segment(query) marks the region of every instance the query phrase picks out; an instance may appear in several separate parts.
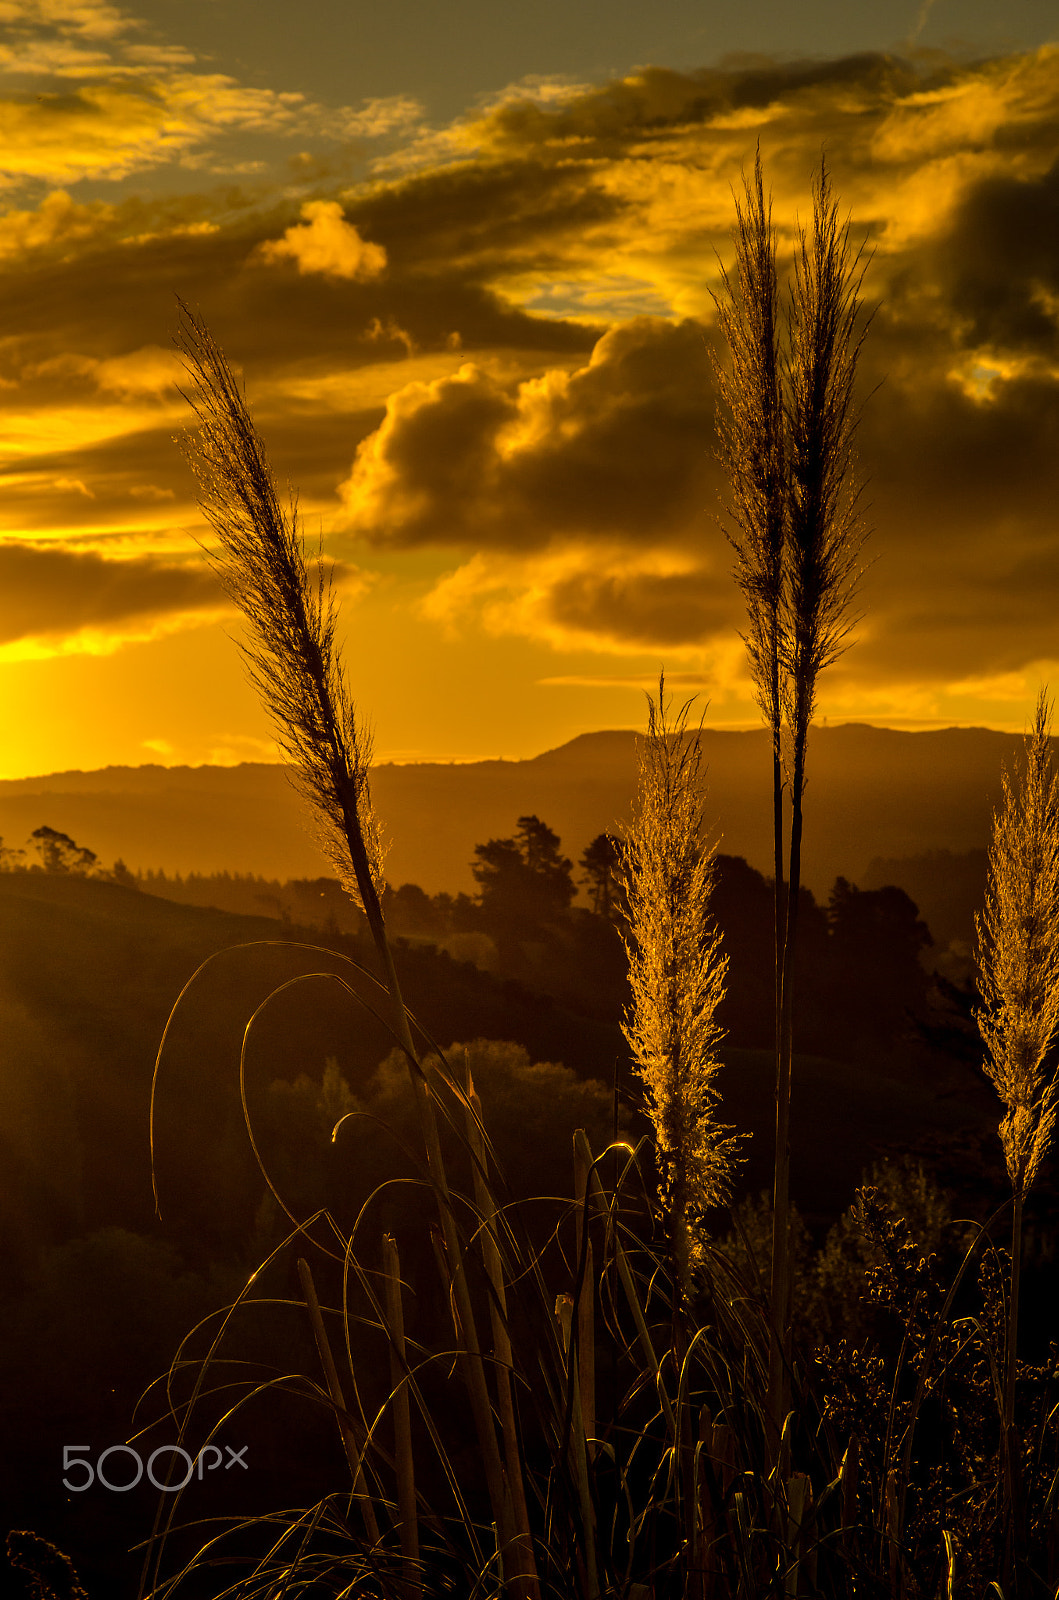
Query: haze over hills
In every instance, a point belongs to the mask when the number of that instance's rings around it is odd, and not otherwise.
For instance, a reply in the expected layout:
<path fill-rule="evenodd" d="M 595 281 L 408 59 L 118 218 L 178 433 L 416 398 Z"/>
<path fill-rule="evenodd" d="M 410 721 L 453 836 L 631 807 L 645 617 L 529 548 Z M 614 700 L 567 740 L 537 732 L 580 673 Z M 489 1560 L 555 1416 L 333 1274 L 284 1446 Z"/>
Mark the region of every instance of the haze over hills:
<path fill-rule="evenodd" d="M 324 875 L 328 865 L 312 840 L 306 808 L 279 764 L 245 764 L 232 767 L 142 767 L 66 773 L 0 782 L 0 835 L 8 847 L 18 847 L 42 823 L 67 833 L 109 865 L 119 856 L 133 870 L 253 873 L 281 879 Z M 898 859 L 941 850 L 964 853 L 986 846 L 992 809 L 999 800 L 1001 766 L 1011 764 L 1022 743 L 1015 735 L 982 729 L 906 732 L 849 724 L 812 730 L 803 865 L 804 879 L 818 896 L 826 896 L 837 874 L 862 883 L 876 858 Z M 560 835 L 565 853 L 576 861 L 590 839 L 628 816 L 635 787 L 637 734 L 614 731 L 587 734 L 529 760 L 378 766 L 372 778 L 376 802 L 391 844 L 386 873 L 393 884 L 414 881 L 430 893 L 473 889 L 470 867 L 476 842 L 512 835 L 518 815 L 536 813 Z M 743 856 L 764 873 L 771 869 L 771 753 L 767 731 L 702 731 L 709 783 L 708 810 L 727 854 Z"/>

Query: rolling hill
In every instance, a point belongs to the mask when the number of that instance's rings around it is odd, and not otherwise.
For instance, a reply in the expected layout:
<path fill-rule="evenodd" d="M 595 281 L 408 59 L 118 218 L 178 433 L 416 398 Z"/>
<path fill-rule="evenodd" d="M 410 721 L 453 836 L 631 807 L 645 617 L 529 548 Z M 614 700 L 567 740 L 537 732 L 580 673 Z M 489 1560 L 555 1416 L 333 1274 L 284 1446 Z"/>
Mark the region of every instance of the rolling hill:
<path fill-rule="evenodd" d="M 233 767 L 166 768 L 155 766 L 61 773 L 0 783 L 0 835 L 8 847 L 18 847 L 42 823 L 68 833 L 108 865 L 120 856 L 132 869 L 254 873 L 281 879 L 318 876 L 328 868 L 312 840 L 304 806 L 280 765 L 246 764 Z M 803 867 L 805 881 L 824 897 L 838 874 L 860 883 L 873 859 L 898 860 L 944 849 L 959 854 L 985 847 L 1003 762 L 1010 764 L 1020 743 L 1014 736 L 983 729 L 901 732 L 853 724 L 814 729 L 811 742 Z M 386 870 L 393 884 L 414 881 L 429 892 L 470 890 L 474 844 L 512 834 L 518 816 L 535 812 L 560 834 L 565 852 L 576 860 L 591 839 L 628 815 L 635 784 L 637 736 L 629 731 L 589 733 L 529 760 L 378 766 L 373 792 L 391 844 Z M 710 783 L 708 806 L 726 853 L 743 856 L 766 873 L 771 863 L 771 762 L 766 731 L 732 732 L 706 729 L 703 738 Z"/>

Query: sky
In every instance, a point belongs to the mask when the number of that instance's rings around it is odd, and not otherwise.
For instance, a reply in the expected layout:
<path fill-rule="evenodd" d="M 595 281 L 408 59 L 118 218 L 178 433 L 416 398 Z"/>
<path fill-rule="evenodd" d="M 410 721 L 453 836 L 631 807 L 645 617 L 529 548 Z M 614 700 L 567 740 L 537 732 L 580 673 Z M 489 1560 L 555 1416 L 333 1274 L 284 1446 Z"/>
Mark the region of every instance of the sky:
<path fill-rule="evenodd" d="M 280 483 L 293 489 L 308 542 L 334 563 L 348 678 L 381 760 L 522 758 L 595 728 L 638 727 L 659 670 L 718 727 L 755 725 L 715 447 L 716 286 L 730 255 L 734 196 L 759 144 L 786 273 L 823 151 L 854 245 L 867 248 L 858 456 L 869 535 L 852 648 L 820 679 L 819 716 L 907 728 L 969 724 L 1022 730 L 1042 681 L 1059 686 L 1059 55 L 1053 5 L 1030 0 L 704 4 L 702 0 L 389 0 L 147 0 L 128 10 L 99 0 L 0 0 L 0 778 L 119 764 L 266 761 L 277 753 L 238 653 L 239 623 L 208 571 L 194 481 L 176 440 L 190 420 L 174 341 L 178 294 L 202 316 L 239 374 Z"/>

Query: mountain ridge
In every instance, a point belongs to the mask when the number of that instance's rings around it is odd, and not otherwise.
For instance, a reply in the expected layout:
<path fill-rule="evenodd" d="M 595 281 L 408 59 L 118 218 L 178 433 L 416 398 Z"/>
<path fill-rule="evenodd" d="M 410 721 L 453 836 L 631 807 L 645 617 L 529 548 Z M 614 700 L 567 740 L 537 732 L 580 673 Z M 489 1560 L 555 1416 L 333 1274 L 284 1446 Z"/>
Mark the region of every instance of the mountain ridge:
<path fill-rule="evenodd" d="M 314 843 L 307 809 L 280 762 L 170 767 L 147 763 L 0 781 L 0 833 L 8 847 L 18 846 L 42 823 L 68 833 L 108 865 L 119 856 L 132 868 L 173 873 L 230 871 L 282 878 L 321 876 L 330 869 Z M 850 723 L 812 729 L 806 795 L 805 882 L 825 897 L 838 874 L 857 882 L 876 858 L 901 858 L 941 849 L 964 853 L 987 845 L 992 810 L 1000 798 L 1000 773 L 1022 745 L 1019 736 L 988 729 L 953 728 L 910 732 Z M 392 845 L 387 865 L 391 882 L 418 882 L 427 892 L 471 890 L 474 845 L 513 833 L 518 816 L 535 812 L 560 835 L 565 853 L 575 861 L 593 836 L 628 819 L 635 787 L 637 732 L 597 729 L 532 757 L 514 761 L 382 763 L 373 772 L 373 797 Z M 771 744 L 767 730 L 702 729 L 707 778 L 706 820 L 721 849 L 767 872 L 771 869 Z"/>

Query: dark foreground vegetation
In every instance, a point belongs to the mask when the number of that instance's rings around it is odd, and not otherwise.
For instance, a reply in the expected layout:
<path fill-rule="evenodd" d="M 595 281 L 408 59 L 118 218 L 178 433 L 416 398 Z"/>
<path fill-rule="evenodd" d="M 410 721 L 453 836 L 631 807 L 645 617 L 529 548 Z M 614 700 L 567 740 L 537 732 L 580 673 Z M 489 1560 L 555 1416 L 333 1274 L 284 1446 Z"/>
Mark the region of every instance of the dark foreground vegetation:
<path fill-rule="evenodd" d="M 10 1579 L 47 1596 L 78 1591 L 63 1545 L 100 1596 L 130 1583 L 116 1552 L 155 1513 L 140 1582 L 153 1595 L 620 1600 L 1004 1596 L 1052 1600 L 1059 1588 L 1055 1202 L 1048 1165 L 1059 1112 L 1059 792 L 1045 695 L 994 824 L 978 950 L 977 1046 L 960 1022 L 960 990 L 934 985 L 953 1015 L 941 1018 L 922 959 L 930 935 L 905 894 L 837 883 L 825 912 L 801 888 L 802 805 L 817 677 L 845 649 L 862 535 L 852 451 L 860 278 L 822 168 L 810 228 L 798 238 L 784 333 L 777 322 L 776 249 L 758 166 L 736 226 L 736 266 L 717 303 L 731 364 L 717 373 L 736 577 L 747 603 L 747 656 L 774 751 L 775 871 L 770 885 L 709 846 L 700 751 L 687 708 L 652 699 L 633 823 L 585 852 L 591 911 L 578 913 L 559 839 L 535 816 L 476 850 L 477 897 L 466 906 L 384 888 L 367 750 L 338 657 L 330 591 L 311 582 L 294 512 L 282 508 L 241 391 L 207 330 L 186 308 L 182 331 L 199 431 L 191 447 L 222 583 L 247 620 L 249 667 L 366 933 L 286 936 L 221 950 L 239 924 L 71 870 L 4 874 L 9 1001 L 10 1304 L 0 1337 L 8 1373 Z M 769 1145 L 772 1187 L 756 1198 L 743 1146 Z M 167 1454 L 188 1471 L 149 1489 L 135 1468 Z M 442 925 L 400 942 L 393 926 L 411 913 Z M 152 1165 L 121 1159 L 148 1122 Z M 190 977 L 170 1009 L 173 957 Z M 163 1036 L 151 1074 L 141 1028 Z M 849 1207 L 854 1166 L 877 1156 Z M 440 947 L 463 934 L 474 966 Z M 169 1359 L 127 1426 L 136 1392 Z M 132 1476 L 102 1476 L 116 1454 Z"/>
<path fill-rule="evenodd" d="M 271 991 L 298 972 L 342 971 L 342 955 L 370 963 L 369 938 L 303 925 L 172 904 L 142 890 L 72 874 L 0 873 L 0 968 L 3 972 L 3 1317 L 3 1479 L 0 1496 L 10 1527 L 32 1528 L 72 1555 L 91 1596 L 134 1592 L 143 1560 L 124 1553 L 149 1533 L 159 1496 L 147 1483 L 122 1496 L 99 1488 L 72 1495 L 62 1487 L 64 1444 L 88 1444 L 92 1457 L 126 1438 L 135 1406 L 200 1317 L 231 1301 L 289 1228 L 255 1164 L 237 1088 L 244 1023 Z M 806 1331 L 820 1341 L 885 1339 L 894 1319 L 867 1302 L 871 1246 L 849 1210 L 858 1183 L 872 1179 L 945 1274 L 966 1235 L 953 1218 L 984 1219 L 1004 1200 L 995 1093 L 963 1051 L 927 1046 L 900 1010 L 891 1051 L 844 1055 L 836 1043 L 797 1060 L 793 1180 Z M 497 1157 L 517 1197 L 571 1195 L 573 1129 L 583 1127 L 599 1152 L 613 1139 L 615 1064 L 622 1134 L 635 1136 L 634 1082 L 616 1010 L 604 1016 L 598 991 L 578 992 L 579 963 L 566 962 L 567 1002 L 434 949 L 420 930 L 396 955 L 407 1001 L 434 1037 L 501 1040 L 472 1048 L 473 1071 Z M 376 1184 L 415 1173 L 395 1141 L 377 1138 L 375 1116 L 414 1149 L 413 1110 L 388 1031 L 330 983 L 282 996 L 256 1028 L 247 1063 L 247 1094 L 260 1153 L 280 1193 L 299 1217 L 326 1205 L 348 1227 Z M 241 1412 L 236 1430 L 253 1464 L 247 1504 L 313 1503 L 344 1469 L 329 1419 L 272 1395 Z M 758 1251 L 767 1250 L 772 1058 L 765 1038 L 744 1032 L 735 1006 L 720 1081 L 727 1118 L 751 1135 L 736 1196 L 739 1224 Z M 1024 1341 L 1028 1359 L 1044 1358 L 1055 1275 L 1056 1194 L 1046 1188 L 1035 1201 L 1026 1266 Z M 394 1191 L 378 1221 L 403 1241 L 404 1272 L 418 1288 L 407 1331 L 426 1346 L 444 1340 L 444 1306 L 424 1301 L 434 1263 L 411 1264 L 423 1223 L 419 1191 Z M 303 1315 L 292 1309 L 263 1318 L 253 1344 L 261 1364 L 313 1370 L 315 1355 Z M 157 1105 L 161 1220 L 154 1218 L 147 1131 L 153 1058 L 173 1000 L 198 964 L 224 949 L 192 991 L 171 1031 Z M 733 940 L 733 948 L 768 953 L 767 887 L 751 875 L 762 910 Z M 237 1485 L 207 1480 L 196 1492 L 204 1514 L 238 1510 Z M 273 1264 L 268 1281 L 280 1298 L 294 1298 L 295 1243 Z M 720 862 L 716 907 L 724 915 L 726 877 L 745 905 L 745 864 Z M 528 1208 L 527 1222 L 542 1234 L 555 1222 L 558 1207 Z M 357 1365 L 377 1386 L 389 1367 L 384 1353 Z M 353 1108 L 365 1113 L 332 1145 L 331 1127 Z M 145 1424 L 165 1410 L 153 1391 L 136 1412 Z M 163 1424 L 147 1440 L 173 1441 Z M 752 1000 L 747 1023 L 761 1026 Z"/>

